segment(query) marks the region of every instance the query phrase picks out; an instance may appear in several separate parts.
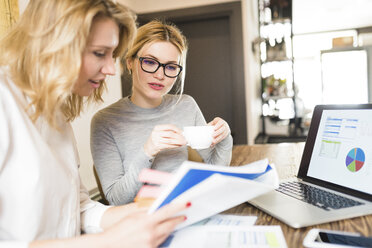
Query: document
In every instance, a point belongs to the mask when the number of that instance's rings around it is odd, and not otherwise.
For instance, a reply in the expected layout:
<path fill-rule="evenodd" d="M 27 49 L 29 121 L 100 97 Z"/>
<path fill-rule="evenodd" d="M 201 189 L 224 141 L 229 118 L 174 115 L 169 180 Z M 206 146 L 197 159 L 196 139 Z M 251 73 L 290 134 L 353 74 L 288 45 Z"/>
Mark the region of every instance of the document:
<path fill-rule="evenodd" d="M 184 162 L 172 177 L 167 184 L 162 187 L 161 191 L 149 210 L 149 214 L 155 211 L 159 208 L 173 201 L 191 202 L 192 206 L 179 214 L 187 216 L 187 220 L 176 227 L 177 230 L 209 217 L 268 192 L 277 188 L 279 184 L 278 176 L 274 165 L 269 165 L 267 159 L 243 166 L 235 167 L 216 166 L 188 161 Z"/>
<path fill-rule="evenodd" d="M 280 226 L 223 226 L 207 225 L 205 226 L 190 226 L 182 229 L 171 234 L 167 240 L 159 247 L 162 248 L 216 248 L 240 248 L 244 247 L 255 248 L 287 248 L 286 242 Z"/>
<path fill-rule="evenodd" d="M 202 220 L 193 224 L 193 225 L 190 226 L 212 226 L 210 225 L 217 226 L 253 226 L 257 219 L 257 216 L 246 216 L 232 215 L 218 214 Z"/>

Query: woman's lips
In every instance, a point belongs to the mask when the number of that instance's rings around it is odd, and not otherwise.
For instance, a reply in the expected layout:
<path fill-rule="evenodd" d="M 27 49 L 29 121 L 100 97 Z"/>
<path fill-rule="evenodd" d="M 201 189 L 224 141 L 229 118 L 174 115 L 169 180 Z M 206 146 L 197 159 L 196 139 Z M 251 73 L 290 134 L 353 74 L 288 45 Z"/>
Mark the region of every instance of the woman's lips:
<path fill-rule="evenodd" d="M 91 84 L 93 88 L 98 88 L 100 85 L 100 81 L 96 81 L 90 80 L 89 81 Z"/>
<path fill-rule="evenodd" d="M 164 85 L 155 83 L 149 83 L 149 85 L 152 89 L 156 90 L 160 90 L 164 88 Z"/>

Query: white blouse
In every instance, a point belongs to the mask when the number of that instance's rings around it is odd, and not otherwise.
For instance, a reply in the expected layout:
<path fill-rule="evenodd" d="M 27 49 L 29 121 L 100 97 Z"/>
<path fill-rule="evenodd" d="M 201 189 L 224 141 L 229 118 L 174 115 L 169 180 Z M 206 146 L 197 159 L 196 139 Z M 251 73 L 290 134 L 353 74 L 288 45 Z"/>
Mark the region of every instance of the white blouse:
<path fill-rule="evenodd" d="M 100 221 L 104 212 L 108 207 L 90 200 L 87 190 L 81 183 L 78 167 L 79 162 L 74 135 L 70 124 L 60 119 L 59 124 L 60 131 L 50 127 L 46 121 L 41 118 L 35 123 L 30 120 L 25 110 L 28 103 L 21 91 L 16 87 L 6 74 L 6 68 L 0 68 L 0 248 L 7 247 L 28 247 L 28 243 L 33 240 L 43 239 L 66 238 L 80 235 L 81 230 L 87 233 L 100 231 Z"/>

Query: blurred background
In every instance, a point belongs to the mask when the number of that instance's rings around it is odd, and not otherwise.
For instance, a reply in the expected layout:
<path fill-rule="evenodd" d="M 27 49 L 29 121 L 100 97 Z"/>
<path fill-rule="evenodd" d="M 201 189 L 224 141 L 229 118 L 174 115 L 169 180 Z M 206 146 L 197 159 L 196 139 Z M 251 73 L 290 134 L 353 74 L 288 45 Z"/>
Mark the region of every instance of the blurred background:
<path fill-rule="evenodd" d="M 372 64 L 372 0 L 178 0 L 117 0 L 132 9 L 138 16 L 138 23 L 141 25 L 152 19 L 157 18 L 175 23 L 183 32 L 188 39 L 190 47 L 187 62 L 187 71 L 185 85 L 185 93 L 195 97 L 208 122 L 217 115 L 229 122 L 235 144 L 257 144 L 305 141 L 314 106 L 318 104 L 342 104 L 371 102 Z M 93 163 L 90 151 L 90 120 L 98 110 L 129 94 L 131 85 L 125 72 L 107 79 L 108 90 L 104 96 L 105 103 L 87 109 L 84 114 L 73 123 L 81 161 L 81 177 L 93 197 L 98 192 L 92 168 Z M 27 5 L 28 0 L 0 0 L 0 37 L 14 23 Z"/>

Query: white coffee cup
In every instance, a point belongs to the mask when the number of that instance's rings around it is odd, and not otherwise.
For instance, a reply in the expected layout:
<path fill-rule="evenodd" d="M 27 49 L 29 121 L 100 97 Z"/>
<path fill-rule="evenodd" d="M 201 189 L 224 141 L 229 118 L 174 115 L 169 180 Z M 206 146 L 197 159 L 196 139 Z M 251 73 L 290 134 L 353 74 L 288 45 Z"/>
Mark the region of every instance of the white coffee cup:
<path fill-rule="evenodd" d="M 183 134 L 185 137 L 187 141 L 189 146 L 194 149 L 205 149 L 210 147 L 212 143 L 214 130 L 214 126 L 187 126 L 183 128 Z"/>

